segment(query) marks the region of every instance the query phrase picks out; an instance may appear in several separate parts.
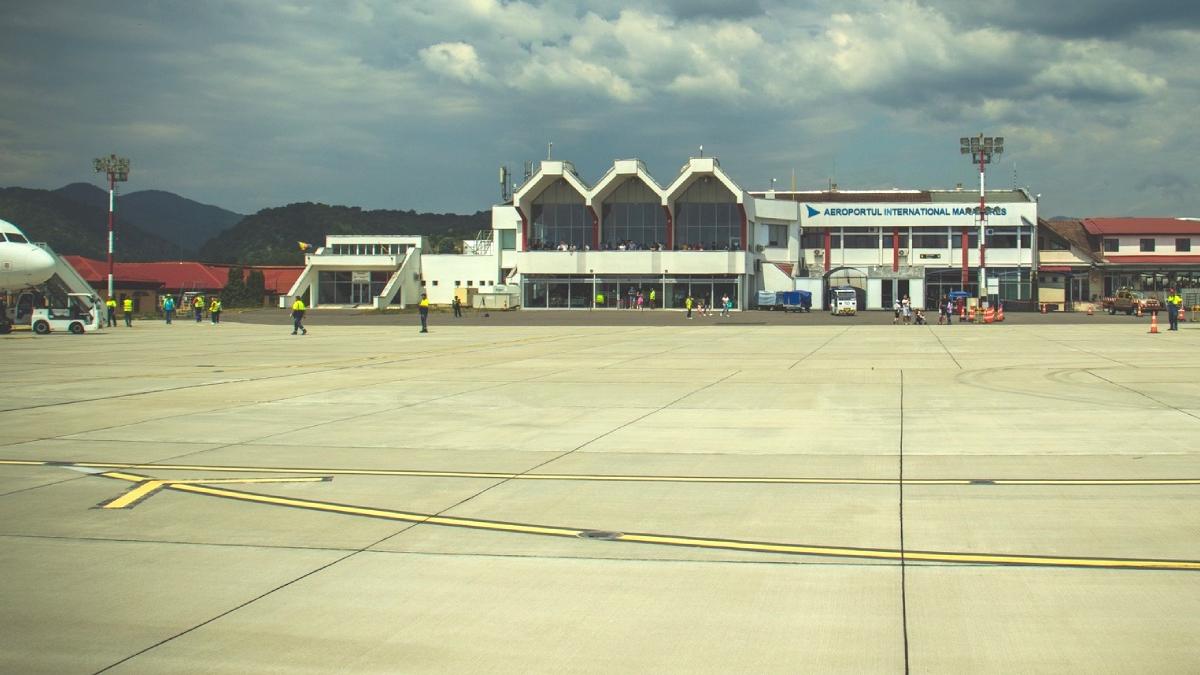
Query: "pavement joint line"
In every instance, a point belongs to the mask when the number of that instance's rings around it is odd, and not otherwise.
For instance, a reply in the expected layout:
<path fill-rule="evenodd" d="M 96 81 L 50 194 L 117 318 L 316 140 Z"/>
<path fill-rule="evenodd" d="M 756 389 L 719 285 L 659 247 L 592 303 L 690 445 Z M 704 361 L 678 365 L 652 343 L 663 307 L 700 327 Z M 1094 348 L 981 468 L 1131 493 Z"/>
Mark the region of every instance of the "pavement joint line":
<path fill-rule="evenodd" d="M 1173 410 L 1199 421 L 1200 417 L 1179 407 L 1169 404 L 1150 395 L 1121 383 L 1115 382 L 1089 369 L 1082 369 L 1082 370 L 1111 385 L 1139 395 L 1167 409 Z"/>
<path fill-rule="evenodd" d="M 829 338 L 820 345 L 791 364 L 786 370 L 790 370 L 805 360 L 812 356 L 832 342 L 836 339 L 841 337 L 850 330 L 852 326 L 846 326 L 839 332 Z"/>
<path fill-rule="evenodd" d="M 1117 558 L 1086 556 L 1051 556 L 1035 554 L 986 553 L 853 547 L 697 537 L 664 534 L 621 532 L 607 541 L 767 553 L 893 561 L 945 562 L 970 565 L 978 563 L 1048 568 L 1087 568 L 1133 570 L 1200 571 L 1200 560 Z M 598 529 L 491 520 L 402 511 L 384 508 L 272 495 L 196 484 L 168 484 L 164 489 L 247 502 L 344 515 L 366 517 L 408 523 L 578 539 L 582 533 Z M 137 477 L 99 474 L 100 477 L 135 482 Z M 400 533 L 395 533 L 376 542 L 373 546 Z M 354 555 L 371 547 L 365 547 L 349 555 Z"/>
<path fill-rule="evenodd" d="M 907 604 L 907 571 L 905 547 L 904 477 L 904 433 L 905 429 L 904 404 L 904 371 L 902 367 L 899 372 L 899 397 L 898 462 L 898 507 L 900 566 L 900 581 L 904 670 L 906 675 L 910 672 L 910 655 Z"/>
<path fill-rule="evenodd" d="M 899 478 L 810 477 L 720 476 L 536 473 L 453 471 L 405 469 L 368 469 L 317 467 L 215 465 L 0 459 L 0 466 L 45 466 L 54 467 L 73 466 L 102 469 L 127 469 L 224 472 L 229 473 L 272 473 L 394 477 L 416 477 L 601 482 L 666 482 L 720 484 L 874 485 L 885 486 L 898 484 Z M 1070 487 L 1139 487 L 1200 485 L 1200 478 L 1145 478 L 1137 479 L 1109 478 L 904 478 L 903 483 L 910 486 L 989 487 L 1055 486 Z"/>
<path fill-rule="evenodd" d="M 941 337 L 940 332 L 932 330 L 932 326 L 927 326 L 939 344 L 959 369 L 960 370 L 965 370 L 961 364 L 945 344 Z"/>

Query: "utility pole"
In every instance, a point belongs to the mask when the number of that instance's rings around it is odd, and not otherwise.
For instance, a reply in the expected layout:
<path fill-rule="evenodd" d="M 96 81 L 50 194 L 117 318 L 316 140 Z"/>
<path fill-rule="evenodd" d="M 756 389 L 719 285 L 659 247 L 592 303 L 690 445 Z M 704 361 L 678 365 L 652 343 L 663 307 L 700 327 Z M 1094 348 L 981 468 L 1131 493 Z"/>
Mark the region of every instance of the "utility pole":
<path fill-rule="evenodd" d="M 94 171 L 101 173 L 106 173 L 109 180 L 108 238 L 108 247 L 107 260 L 108 264 L 107 295 L 108 299 L 112 299 L 114 294 L 114 260 L 113 256 L 114 244 L 114 230 L 116 182 L 127 182 L 130 169 L 130 160 L 113 154 L 105 158 L 98 158 L 94 160 Z"/>
<path fill-rule="evenodd" d="M 978 213 L 979 233 L 978 237 L 979 257 L 979 295 L 984 298 L 987 294 L 986 279 L 986 259 L 985 231 L 987 219 L 985 185 L 985 166 L 992 162 L 994 155 L 1002 154 L 1004 150 L 1004 137 L 986 137 L 981 133 L 976 137 L 960 137 L 960 154 L 971 155 L 973 163 L 977 162 L 979 166 L 980 184 L 980 204 Z M 968 241 L 967 233 L 964 227 L 962 235 L 963 269 L 962 283 L 965 289 L 968 279 L 968 261 L 967 257 Z"/>

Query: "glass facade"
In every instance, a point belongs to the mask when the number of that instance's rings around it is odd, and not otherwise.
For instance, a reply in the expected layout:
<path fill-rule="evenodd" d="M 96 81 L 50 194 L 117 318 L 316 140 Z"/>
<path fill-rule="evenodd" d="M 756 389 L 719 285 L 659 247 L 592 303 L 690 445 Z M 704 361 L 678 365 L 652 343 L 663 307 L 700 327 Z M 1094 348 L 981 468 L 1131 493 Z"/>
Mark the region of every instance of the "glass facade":
<path fill-rule="evenodd" d="M 603 204 L 600 235 L 600 248 L 610 250 L 617 249 L 621 246 L 642 250 L 665 246 L 667 242 L 667 216 L 658 194 L 654 192 L 639 179 L 630 178 L 617 187 Z"/>
<path fill-rule="evenodd" d="M 680 250 L 742 250 L 745 242 L 741 242 L 742 215 L 733 194 L 718 180 L 705 176 L 693 182 L 676 201 L 674 216 L 675 249 Z"/>
<path fill-rule="evenodd" d="M 409 247 L 405 244 L 367 243 L 358 243 L 356 244 L 336 244 L 326 247 L 324 254 L 329 255 L 404 255 Z"/>
<path fill-rule="evenodd" d="M 739 284 L 737 276 L 652 276 L 645 275 L 619 276 L 552 276 L 526 275 L 522 281 L 523 308 L 532 309 L 631 309 L 637 306 L 637 296 L 641 292 L 644 309 L 650 309 L 650 291 L 655 291 L 655 308 L 684 309 L 686 299 L 690 294 L 696 305 L 702 300 L 710 307 L 714 301 L 719 303 L 726 294 L 733 302 L 734 309 L 739 307 Z"/>
<path fill-rule="evenodd" d="M 592 245 L 592 224 L 590 215 L 587 211 L 583 197 L 565 180 L 560 178 L 544 190 L 533 202 L 531 212 L 531 239 L 529 247 L 532 250 L 553 250 L 563 246 L 583 249 Z"/>
<path fill-rule="evenodd" d="M 360 305 L 372 303 L 373 298 L 381 294 L 392 273 L 384 271 L 357 272 L 349 271 L 319 271 L 318 276 L 318 304 Z"/>

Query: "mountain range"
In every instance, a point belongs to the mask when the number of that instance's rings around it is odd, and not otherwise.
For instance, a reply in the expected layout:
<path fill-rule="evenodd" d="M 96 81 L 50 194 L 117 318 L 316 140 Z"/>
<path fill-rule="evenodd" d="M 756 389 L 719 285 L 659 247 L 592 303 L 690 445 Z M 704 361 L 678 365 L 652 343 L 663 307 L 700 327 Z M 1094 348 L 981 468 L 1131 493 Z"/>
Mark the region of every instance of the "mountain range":
<path fill-rule="evenodd" d="M 431 250 L 450 252 L 459 240 L 473 238 L 481 230 L 490 228 L 490 214 L 484 210 L 470 215 L 423 213 L 407 210 L 363 210 L 358 207 L 303 203 L 265 209 L 247 216 L 160 190 L 146 190 L 117 195 L 114 235 L 115 258 L 126 261 L 197 260 L 240 264 L 299 265 L 304 263 L 297 241 L 322 245 L 327 234 L 426 234 Z M 18 225 L 32 240 L 47 242 L 56 252 L 102 259 L 107 255 L 108 191 L 87 183 L 74 183 L 52 191 L 17 187 L 0 188 L 0 218 Z"/>

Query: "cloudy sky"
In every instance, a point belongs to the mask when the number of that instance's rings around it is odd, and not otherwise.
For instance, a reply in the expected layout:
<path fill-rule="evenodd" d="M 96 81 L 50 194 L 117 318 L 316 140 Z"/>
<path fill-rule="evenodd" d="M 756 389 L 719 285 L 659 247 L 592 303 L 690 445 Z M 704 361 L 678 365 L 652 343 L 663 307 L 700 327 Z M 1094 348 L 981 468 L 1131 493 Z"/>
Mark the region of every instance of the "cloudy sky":
<path fill-rule="evenodd" d="M 823 0 L 799 3 L 770 0 L 430 0 L 291 3 L 251 0 L 81 2 L 0 0 L 0 185 L 54 188 L 73 181 L 103 182 L 91 172 L 91 158 L 113 152 L 131 157 L 134 171 L 126 190 L 158 188 L 245 213 L 296 201 L 463 212 L 486 208 L 498 198 L 498 167 L 544 158 L 551 141 L 555 158 L 572 160 L 586 181 L 594 182 L 616 158 L 640 157 L 664 185 L 702 144 L 745 189 L 789 186 L 793 170 L 801 190 L 825 187 L 831 179 L 845 189 L 972 186 L 978 175 L 957 150 L 960 135 L 1005 135 L 1007 152 L 989 172 L 991 186 L 1020 185 L 1042 194 L 1043 215 L 1199 215 L 1200 3 L 1172 0 L 1048 2 L 1044 0 Z"/>

